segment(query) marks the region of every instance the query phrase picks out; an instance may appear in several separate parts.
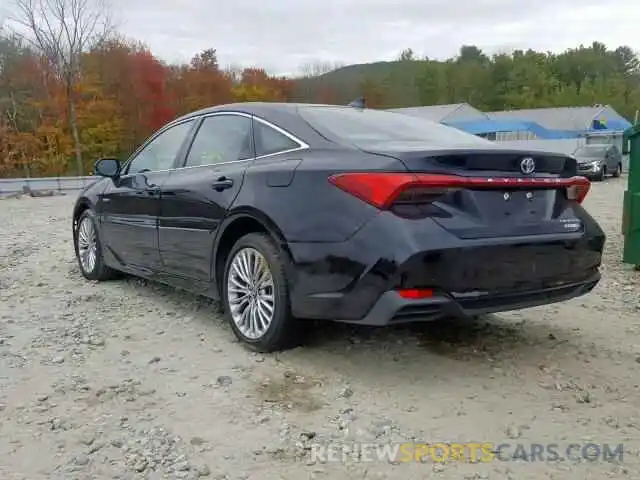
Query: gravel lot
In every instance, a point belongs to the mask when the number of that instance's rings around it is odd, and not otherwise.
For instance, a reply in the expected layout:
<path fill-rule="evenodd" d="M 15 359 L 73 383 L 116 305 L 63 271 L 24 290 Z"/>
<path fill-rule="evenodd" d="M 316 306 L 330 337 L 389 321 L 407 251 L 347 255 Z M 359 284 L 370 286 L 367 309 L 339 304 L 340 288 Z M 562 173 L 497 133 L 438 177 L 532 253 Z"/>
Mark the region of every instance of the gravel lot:
<path fill-rule="evenodd" d="M 362 329 L 330 324 L 314 327 L 311 345 L 268 357 L 248 352 L 236 341 L 210 301 L 134 278 L 98 284 L 83 280 L 73 257 L 69 219 L 73 196 L 0 200 L 0 476 L 1 480 L 145 478 L 318 479 L 446 478 L 459 479 L 567 479 L 640 478 L 640 339 L 640 274 L 621 262 L 620 215 L 625 178 L 594 185 L 585 205 L 609 233 L 601 284 L 591 294 L 567 303 L 488 317 L 475 324 L 453 321 L 393 329 Z M 531 445 L 557 442 L 561 449 L 570 443 L 625 444 L 624 462 L 491 462 L 409 463 L 377 462 L 313 463 L 307 451 L 310 445 L 337 442 L 399 442 L 412 440 L 428 442 L 489 442 Z"/>

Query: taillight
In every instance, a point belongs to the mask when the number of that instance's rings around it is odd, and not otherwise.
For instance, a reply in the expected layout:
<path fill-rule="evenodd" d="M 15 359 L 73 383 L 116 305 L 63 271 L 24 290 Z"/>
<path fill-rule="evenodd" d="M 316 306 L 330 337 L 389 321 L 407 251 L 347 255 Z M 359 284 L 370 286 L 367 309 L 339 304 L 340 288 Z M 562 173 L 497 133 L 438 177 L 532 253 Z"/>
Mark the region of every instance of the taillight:
<path fill-rule="evenodd" d="M 369 172 L 354 172 L 334 175 L 329 178 L 329 182 L 341 189 L 382 210 L 388 209 L 394 204 L 399 203 L 432 201 L 445 194 L 461 189 L 565 189 L 567 198 L 581 203 L 589 192 L 590 182 L 584 177 L 554 178 L 469 177 L 452 175 Z"/>
<path fill-rule="evenodd" d="M 392 203 L 395 204 L 411 204 L 430 203 L 435 201 L 440 197 L 458 190 L 458 188 L 419 186 L 411 186 L 406 189 L 398 193 Z"/>
<path fill-rule="evenodd" d="M 574 177 L 575 181 L 572 185 L 567 186 L 566 191 L 568 199 L 577 201 L 578 203 L 582 203 L 586 197 L 590 189 L 590 181 L 583 177 Z"/>

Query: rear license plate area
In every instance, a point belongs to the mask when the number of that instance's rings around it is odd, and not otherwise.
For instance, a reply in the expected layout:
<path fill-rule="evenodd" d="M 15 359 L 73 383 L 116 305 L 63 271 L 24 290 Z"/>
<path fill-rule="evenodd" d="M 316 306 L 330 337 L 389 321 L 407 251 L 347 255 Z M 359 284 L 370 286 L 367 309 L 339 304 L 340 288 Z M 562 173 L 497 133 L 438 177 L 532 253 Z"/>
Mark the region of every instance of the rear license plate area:
<path fill-rule="evenodd" d="M 549 196 L 555 193 L 551 190 L 513 190 L 511 191 L 497 191 L 475 192 L 477 205 L 481 206 L 481 211 L 485 219 L 494 221 L 498 223 L 516 216 L 521 221 L 539 219 L 543 217 L 545 213 L 545 208 L 549 202 L 554 200 Z"/>
<path fill-rule="evenodd" d="M 459 250 L 448 252 L 434 264 L 426 266 L 428 277 L 423 284 L 437 285 L 449 291 L 461 292 L 478 291 L 500 291 L 518 289 L 530 289 L 545 288 L 556 284 L 580 281 L 597 260 L 591 251 L 566 249 L 563 245 L 553 245 L 539 246 L 525 245 L 521 246 L 487 247 L 471 250 Z"/>

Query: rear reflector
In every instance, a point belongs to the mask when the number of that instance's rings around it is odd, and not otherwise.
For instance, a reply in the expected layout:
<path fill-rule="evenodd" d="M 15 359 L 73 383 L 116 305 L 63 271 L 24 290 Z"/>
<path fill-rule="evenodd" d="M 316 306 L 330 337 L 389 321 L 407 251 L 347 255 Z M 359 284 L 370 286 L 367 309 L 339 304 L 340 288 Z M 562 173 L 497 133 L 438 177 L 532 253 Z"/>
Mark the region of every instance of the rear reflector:
<path fill-rule="evenodd" d="M 420 299 L 431 298 L 433 295 L 433 290 L 429 289 L 403 289 L 397 291 L 400 296 L 405 299 Z"/>
<path fill-rule="evenodd" d="M 426 193 L 430 191 L 433 199 L 448 192 L 463 189 L 565 189 L 568 198 L 581 203 L 589 192 L 590 182 L 587 178 L 578 176 L 567 178 L 552 178 L 538 177 L 534 178 L 488 177 L 470 177 L 451 175 L 371 172 L 355 172 L 334 175 L 329 178 L 329 182 L 341 189 L 382 210 L 387 209 L 398 200 L 403 201 L 407 198 L 411 198 L 411 192 L 419 193 L 420 198 L 427 197 Z"/>

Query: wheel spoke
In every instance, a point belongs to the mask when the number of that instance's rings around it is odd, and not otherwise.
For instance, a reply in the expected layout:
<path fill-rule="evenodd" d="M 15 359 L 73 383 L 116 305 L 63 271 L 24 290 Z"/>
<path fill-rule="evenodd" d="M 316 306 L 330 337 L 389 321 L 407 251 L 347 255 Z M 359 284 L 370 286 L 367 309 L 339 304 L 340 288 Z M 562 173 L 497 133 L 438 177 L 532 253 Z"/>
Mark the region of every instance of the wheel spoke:
<path fill-rule="evenodd" d="M 262 267 L 262 268 L 258 275 L 257 280 L 257 285 L 259 288 L 263 288 L 271 285 L 272 281 L 272 278 L 270 273 L 266 268 Z"/>
<path fill-rule="evenodd" d="M 235 274 L 232 278 L 233 278 L 235 284 L 240 286 L 245 286 L 249 283 L 249 279 L 242 270 L 242 267 L 239 261 L 238 263 L 233 263 L 231 267 Z"/>
<path fill-rule="evenodd" d="M 247 283 L 251 283 L 251 279 L 252 279 L 250 271 L 248 255 L 244 250 L 240 258 L 239 267 L 240 268 L 243 275 L 247 282 Z"/>
<path fill-rule="evenodd" d="M 274 303 L 274 300 L 273 287 L 266 287 L 260 291 L 260 298 L 272 304 Z"/>
<path fill-rule="evenodd" d="M 242 294 L 235 296 L 232 298 L 230 298 L 230 303 L 236 305 L 241 305 L 245 304 L 250 301 L 250 298 L 248 294 Z"/>
<path fill-rule="evenodd" d="M 243 310 L 241 314 L 241 325 L 245 328 L 247 328 L 250 324 L 250 310 L 249 306 L 246 306 Z"/>
<path fill-rule="evenodd" d="M 232 265 L 230 274 L 229 279 L 231 282 L 231 286 L 245 291 L 249 291 L 250 283 L 247 279 L 244 278 L 242 273 L 240 269 L 237 265 Z"/>
<path fill-rule="evenodd" d="M 256 307 L 257 312 L 258 316 L 260 322 L 261 330 L 262 331 L 266 330 L 270 318 L 272 314 L 272 311 L 270 312 L 265 309 L 263 304 L 261 300 L 259 300 Z"/>
<path fill-rule="evenodd" d="M 88 244 L 86 234 L 84 231 L 84 228 L 81 228 L 78 233 L 78 242 L 81 246 L 86 248 L 87 244 Z"/>
<path fill-rule="evenodd" d="M 265 311 L 267 312 L 269 316 L 273 314 L 273 309 L 274 311 L 273 305 L 263 298 L 260 298 L 259 303 L 260 307 Z"/>
<path fill-rule="evenodd" d="M 85 273 L 92 273 L 97 264 L 97 257 L 98 253 L 96 232 L 92 221 L 89 217 L 85 217 L 80 224 L 77 231 L 77 243 L 78 257 L 81 267 Z"/>
<path fill-rule="evenodd" d="M 249 293 L 245 287 L 239 286 L 233 286 L 228 289 L 230 293 L 240 296 L 248 295 Z"/>
<path fill-rule="evenodd" d="M 256 317 L 255 304 L 251 303 L 249 308 L 250 312 L 250 328 L 249 333 L 251 338 L 257 338 L 257 321 Z"/>
<path fill-rule="evenodd" d="M 262 257 L 260 255 L 260 257 L 253 255 L 254 263 L 253 273 L 253 277 L 258 285 L 261 280 L 262 276 L 263 276 L 266 269 L 265 268 L 264 262 Z"/>

